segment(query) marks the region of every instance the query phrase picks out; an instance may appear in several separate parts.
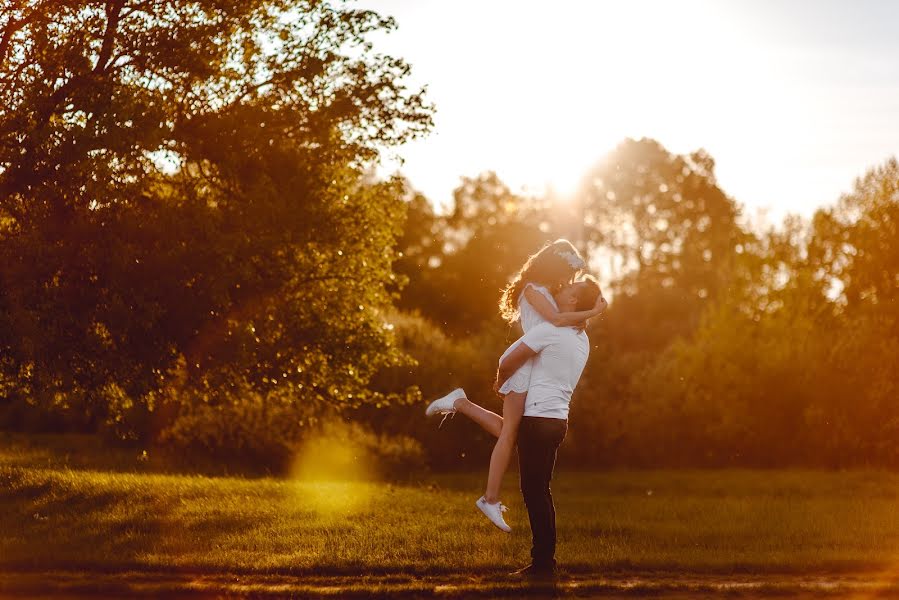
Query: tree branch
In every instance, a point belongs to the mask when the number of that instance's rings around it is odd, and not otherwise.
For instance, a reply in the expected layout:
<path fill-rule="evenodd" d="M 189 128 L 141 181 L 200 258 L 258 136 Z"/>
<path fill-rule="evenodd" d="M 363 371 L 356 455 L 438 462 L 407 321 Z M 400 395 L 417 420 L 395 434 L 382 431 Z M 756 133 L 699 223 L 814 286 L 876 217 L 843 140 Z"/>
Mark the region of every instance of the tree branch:
<path fill-rule="evenodd" d="M 107 2 L 107 25 L 101 49 L 97 61 L 93 70 L 93 74 L 100 74 L 105 71 L 112 53 L 114 43 L 120 17 L 125 0 L 115 0 L 111 2 Z"/>
<path fill-rule="evenodd" d="M 25 26 L 33 22 L 36 16 L 40 15 L 41 9 L 40 3 L 32 9 L 30 13 L 18 20 L 11 19 L 4 25 L 2 38 L 0 38 L 0 66 L 4 63 L 8 48 L 14 34 Z"/>

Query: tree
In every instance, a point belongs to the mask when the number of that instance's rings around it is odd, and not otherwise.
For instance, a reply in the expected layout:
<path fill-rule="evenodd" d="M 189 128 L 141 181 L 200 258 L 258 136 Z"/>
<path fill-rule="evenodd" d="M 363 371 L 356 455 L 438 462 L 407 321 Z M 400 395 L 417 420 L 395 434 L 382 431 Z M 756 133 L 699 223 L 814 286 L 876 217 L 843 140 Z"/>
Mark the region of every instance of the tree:
<path fill-rule="evenodd" d="M 855 308 L 862 306 L 877 306 L 879 311 L 899 312 L 899 214 L 899 161 L 894 157 L 868 172 L 856 181 L 853 192 L 843 195 L 835 208 L 820 210 L 815 214 L 810 249 L 810 258 L 831 283 L 835 283 L 843 300 Z"/>
<path fill-rule="evenodd" d="M 689 335 L 697 326 L 704 308 L 727 288 L 737 247 L 748 240 L 736 221 L 738 207 L 718 186 L 714 176 L 714 160 L 702 151 L 686 156 L 672 154 L 653 139 L 624 141 L 586 175 L 581 193 L 591 254 L 619 267 L 612 288 L 614 300 L 607 316 L 604 333 L 608 353 L 626 360 L 642 355 L 641 361 L 660 351 L 676 337 Z M 624 359 L 623 352 L 633 353 L 632 358 Z"/>
<path fill-rule="evenodd" d="M 443 218 L 417 210 L 418 222 L 427 224 L 424 230 L 434 233 L 432 239 L 440 241 L 428 246 L 430 253 L 426 261 L 420 259 L 413 272 L 409 270 L 410 286 L 403 294 L 400 306 L 417 310 L 452 334 L 472 335 L 491 323 L 501 326 L 498 314 L 498 303 L 503 289 L 518 268 L 548 240 L 554 239 L 535 201 L 515 194 L 492 171 L 472 178 L 464 177 L 454 192 L 453 210 Z M 409 244 L 403 247 L 403 252 L 421 256 L 421 245 Z"/>
<path fill-rule="evenodd" d="M 406 181 L 406 217 L 402 233 L 398 238 L 396 244 L 397 258 L 393 266 L 397 279 L 394 287 L 397 294 L 397 307 L 406 310 L 415 310 L 427 305 L 425 301 L 437 291 L 431 288 L 433 281 L 427 275 L 440 265 L 445 255 L 445 223 L 443 217 L 436 214 L 429 200 L 422 194 L 413 190 Z"/>
<path fill-rule="evenodd" d="M 708 307 L 695 334 L 670 344 L 636 379 L 637 400 L 629 408 L 625 447 L 640 456 L 640 440 L 653 439 L 653 448 L 644 454 L 662 456 L 673 462 L 711 464 L 846 466 L 875 464 L 895 467 L 899 454 L 896 438 L 899 427 L 894 408 L 897 387 L 896 368 L 899 363 L 899 322 L 893 301 L 897 286 L 891 265 L 896 263 L 899 172 L 894 159 L 868 172 L 836 206 L 818 210 L 810 222 L 794 217 L 740 248 L 727 291 Z"/>
<path fill-rule="evenodd" d="M 895 399 L 899 393 L 899 248 L 899 161 L 892 157 L 857 180 L 852 191 L 841 198 L 835 207 L 818 211 L 813 218 L 808 249 L 808 264 L 820 286 L 833 300 L 833 310 L 839 324 L 828 344 L 828 359 L 821 380 L 821 397 L 817 407 L 818 420 L 831 432 L 824 449 L 829 457 L 845 457 L 848 453 L 852 458 L 894 466 L 899 464 L 899 419 L 895 411 Z"/>
<path fill-rule="evenodd" d="M 308 406 L 339 406 L 368 400 L 366 382 L 373 372 L 400 359 L 379 314 L 390 302 L 391 251 L 405 212 L 398 183 L 369 184 L 362 175 L 380 148 L 401 143 L 428 130 L 432 112 L 421 93 L 404 85 L 409 68 L 402 60 L 376 53 L 367 38 L 372 32 L 394 28 L 393 21 L 370 12 L 314 1 L 251 0 L 246 2 L 113 0 L 105 2 L 23 2 L 4 12 L 0 25 L 0 338 L 5 380 L 14 382 L 18 399 L 44 406 L 65 405 L 82 409 L 88 421 L 130 419 L 127 429 L 159 428 L 148 413 L 159 409 L 158 395 L 172 386 L 208 390 L 213 403 L 223 390 L 245 388 L 264 395 L 276 388 Z"/>
<path fill-rule="evenodd" d="M 666 351 L 679 339 L 689 339 L 699 327 L 703 314 L 717 298 L 727 295 L 736 273 L 734 266 L 738 247 L 750 241 L 737 222 L 738 207 L 716 184 L 713 159 L 702 151 L 687 155 L 674 154 L 652 139 L 627 139 L 585 175 L 580 195 L 584 232 L 596 265 L 614 267 L 614 272 L 599 275 L 611 278 L 612 304 L 588 332 L 592 342 L 591 357 L 582 380 L 580 397 L 572 404 L 572 418 L 591 434 L 581 441 L 574 430 L 571 437 L 592 460 L 613 461 L 617 457 L 636 462 L 653 462 L 661 456 L 678 456 L 656 436 L 678 435 L 676 413 L 663 412 L 679 382 L 651 375 Z M 662 378 L 669 387 L 662 398 L 645 393 L 647 376 L 654 382 Z M 653 440 L 652 448 L 634 441 L 643 433 Z"/>

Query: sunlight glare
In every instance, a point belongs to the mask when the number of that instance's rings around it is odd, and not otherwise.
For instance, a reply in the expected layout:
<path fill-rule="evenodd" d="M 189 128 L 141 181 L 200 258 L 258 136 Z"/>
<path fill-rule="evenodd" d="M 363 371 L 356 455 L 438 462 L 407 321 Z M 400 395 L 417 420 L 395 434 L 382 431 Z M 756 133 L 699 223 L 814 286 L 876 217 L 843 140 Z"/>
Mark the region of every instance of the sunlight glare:
<path fill-rule="evenodd" d="M 525 190 L 536 195 L 551 189 L 561 204 L 574 192 L 586 171 L 625 138 L 654 138 L 677 154 L 704 148 L 714 156 L 727 156 L 716 171 L 723 186 L 740 181 L 749 196 L 765 197 L 771 189 L 771 180 L 756 177 L 748 166 L 756 162 L 760 148 L 770 148 L 772 131 L 791 140 L 814 139 L 816 105 L 803 95 L 800 84 L 784 62 L 782 49 L 759 39 L 758 27 L 745 19 L 739 7 L 710 0 L 599 2 L 567 2 L 547 9 L 545 3 L 521 2 L 478 3 L 479 23 L 464 20 L 465 11 L 437 11 L 449 31 L 465 29 L 473 39 L 448 53 L 433 41 L 434 32 L 410 28 L 401 31 L 397 51 L 416 47 L 415 61 L 430 73 L 445 73 L 444 78 L 426 81 L 438 107 L 433 136 L 409 144 L 400 152 L 407 161 L 404 168 L 393 162 L 383 172 L 403 171 L 437 205 L 445 209 L 460 178 L 492 170 L 514 191 Z M 502 34 L 487 29 L 489 23 L 503 23 Z M 796 154 L 803 157 L 811 149 L 797 148 Z"/>
<path fill-rule="evenodd" d="M 347 432 L 342 430 L 340 424 L 327 426 L 320 435 L 313 436 L 304 443 L 295 458 L 290 472 L 291 478 L 296 484 L 298 500 L 301 504 L 312 509 L 318 516 L 333 517 L 344 516 L 358 512 L 368 505 L 374 490 L 374 461 L 365 448 L 353 442 Z"/>

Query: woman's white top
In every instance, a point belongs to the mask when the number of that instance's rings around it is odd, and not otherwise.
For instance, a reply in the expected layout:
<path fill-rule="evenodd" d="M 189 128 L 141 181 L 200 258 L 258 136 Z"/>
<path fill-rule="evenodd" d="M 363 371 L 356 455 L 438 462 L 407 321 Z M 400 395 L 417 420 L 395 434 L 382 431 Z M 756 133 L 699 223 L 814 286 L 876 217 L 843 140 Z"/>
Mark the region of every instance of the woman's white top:
<path fill-rule="evenodd" d="M 524 290 L 531 288 L 546 297 L 554 308 L 559 309 L 552 295 L 546 287 L 533 283 L 528 283 L 519 297 L 519 320 L 525 334 L 537 325 L 548 322 L 540 314 L 527 300 Z M 533 358 L 525 363 L 500 387 L 499 392 L 504 395 L 513 392 L 526 393 L 530 384 L 531 373 L 533 366 Z M 521 342 L 521 337 L 506 349 L 500 358 L 500 362 Z"/>

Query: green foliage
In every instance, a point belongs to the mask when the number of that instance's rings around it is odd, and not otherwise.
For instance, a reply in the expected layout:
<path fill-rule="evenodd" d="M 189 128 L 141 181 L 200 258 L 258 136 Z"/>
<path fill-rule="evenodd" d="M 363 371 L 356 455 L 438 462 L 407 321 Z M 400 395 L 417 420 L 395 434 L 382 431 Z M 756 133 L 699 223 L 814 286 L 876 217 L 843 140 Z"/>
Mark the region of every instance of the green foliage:
<path fill-rule="evenodd" d="M 398 184 L 368 182 L 364 170 L 382 148 L 404 142 L 429 128 L 431 107 L 403 82 L 410 69 L 403 61 L 374 52 L 367 37 L 395 24 L 371 12 L 316 2 L 141 2 L 126 0 L 78 5 L 37 0 L 18 4 L 2 25 L 0 58 L 0 349 L 4 397 L 17 412 L 50 411 L 63 404 L 82 428 L 104 428 L 126 436 L 154 436 L 168 427 L 182 438 L 201 414 L 218 424 L 269 403 L 294 428 L 306 412 L 392 399 L 370 393 L 366 382 L 377 370 L 403 362 L 380 315 L 390 306 L 392 249 L 405 213 Z M 204 431 L 195 441 L 206 444 L 212 434 Z"/>
<path fill-rule="evenodd" d="M 315 416 L 315 407 L 297 402 L 295 396 L 283 390 L 273 390 L 264 394 L 248 388 L 226 391 L 208 389 L 200 391 L 189 389 L 178 391 L 167 387 L 163 397 L 153 396 L 151 400 L 159 403 L 163 413 L 169 412 L 174 416 L 158 436 L 158 443 L 169 451 L 183 452 L 187 455 L 213 457 L 222 460 L 236 460 L 243 464 L 253 464 L 266 467 L 275 472 L 286 472 L 297 443 L 309 423 Z"/>
<path fill-rule="evenodd" d="M 328 444 L 324 451 L 338 447 L 351 447 L 364 454 L 372 476 L 399 479 L 422 473 L 426 466 L 424 451 L 417 441 L 404 435 L 376 434 L 360 422 L 340 422 L 333 413 L 325 415 L 313 405 L 302 405 L 290 393 L 271 391 L 264 396 L 252 390 L 243 390 L 237 393 L 224 393 L 208 390 L 204 392 L 185 392 L 175 398 L 158 399 L 178 407 L 177 417 L 158 437 L 157 443 L 166 455 L 181 454 L 203 460 L 210 459 L 231 463 L 231 471 L 264 472 L 289 475 L 295 460 L 309 439 L 327 438 Z"/>
<path fill-rule="evenodd" d="M 587 174 L 583 192 L 588 235 L 591 242 L 616 265 L 618 271 L 613 290 L 618 300 L 631 305 L 624 321 L 642 330 L 663 328 L 665 343 L 677 334 L 692 332 L 705 305 L 725 290 L 737 246 L 746 236 L 737 223 L 738 207 L 717 185 L 712 157 L 702 151 L 687 155 L 674 155 L 654 140 L 644 139 L 637 141 L 628 139 L 622 143 Z"/>
<path fill-rule="evenodd" d="M 397 265 L 397 271 L 409 279 L 409 285 L 403 291 L 398 304 L 402 308 L 415 310 L 439 325 L 451 335 L 475 336 L 498 315 L 499 298 L 510 277 L 543 243 L 556 238 L 545 222 L 536 201 L 514 194 L 492 171 L 473 178 L 464 178 L 454 193 L 454 203 L 452 213 L 439 217 L 419 199 L 413 198 L 410 204 L 410 228 L 398 247 L 405 257 Z"/>
<path fill-rule="evenodd" d="M 899 238 L 889 234 L 899 213 L 899 173 L 894 159 L 868 173 L 834 209 L 821 209 L 809 225 L 791 217 L 780 231 L 771 231 L 738 260 L 729 293 L 710 307 L 696 333 L 671 345 L 638 376 L 634 404 L 626 418 L 631 426 L 625 434 L 630 451 L 641 460 L 703 464 L 747 464 L 771 466 L 790 464 L 844 466 L 860 464 L 899 465 L 898 424 L 894 401 L 899 393 L 899 332 L 896 306 L 892 301 L 899 282 L 888 269 L 899 246 Z M 653 439 L 654 447 L 640 451 L 640 440 Z"/>
<path fill-rule="evenodd" d="M 895 157 L 870 170 L 856 182 L 854 191 L 842 197 L 836 207 L 817 211 L 812 226 L 812 239 L 809 245 L 809 259 L 812 264 L 822 270 L 829 276 L 839 279 L 841 296 L 851 307 L 868 309 L 875 307 L 877 311 L 895 315 L 899 310 L 899 229 L 899 162 Z"/>

